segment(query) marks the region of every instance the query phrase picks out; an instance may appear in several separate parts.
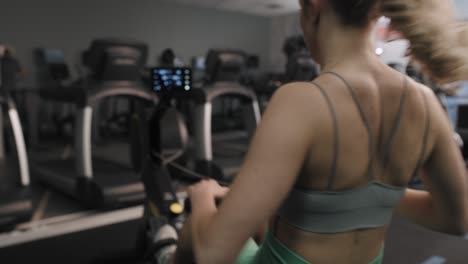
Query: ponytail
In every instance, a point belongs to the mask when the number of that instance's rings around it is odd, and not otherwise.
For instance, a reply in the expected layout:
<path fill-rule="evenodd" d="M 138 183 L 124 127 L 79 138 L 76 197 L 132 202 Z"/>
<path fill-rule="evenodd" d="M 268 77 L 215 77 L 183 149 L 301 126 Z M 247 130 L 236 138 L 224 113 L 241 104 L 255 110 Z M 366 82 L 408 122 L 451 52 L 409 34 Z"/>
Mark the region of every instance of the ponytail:
<path fill-rule="evenodd" d="M 457 22 L 453 2 L 449 0 L 425 0 L 421 1 L 415 0 L 381 0 L 382 9 L 383 15 L 391 19 L 392 27 L 400 32 L 410 41 L 411 51 L 412 55 L 426 67 L 424 67 L 431 76 L 441 82 L 451 82 L 459 80 L 468 80 L 468 25 Z"/>

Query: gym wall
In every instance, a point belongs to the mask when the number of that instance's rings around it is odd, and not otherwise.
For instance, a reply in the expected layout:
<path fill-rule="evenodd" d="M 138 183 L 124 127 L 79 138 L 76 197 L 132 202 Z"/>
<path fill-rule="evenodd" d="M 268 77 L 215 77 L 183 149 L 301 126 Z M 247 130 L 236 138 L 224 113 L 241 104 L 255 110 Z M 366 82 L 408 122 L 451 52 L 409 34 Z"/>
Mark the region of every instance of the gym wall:
<path fill-rule="evenodd" d="M 271 67 L 270 65 L 270 70 L 277 72 L 285 72 L 286 58 L 282 50 L 283 50 L 284 40 L 288 37 L 293 35 L 302 34 L 300 23 L 300 18 L 298 13 L 274 17 L 270 20 L 270 45 L 269 52 Z"/>
<path fill-rule="evenodd" d="M 263 69 L 269 64 L 269 56 L 268 52 L 269 42 L 270 18 L 254 16 L 187 5 L 174 4 L 155 0 L 140 0 L 136 1 L 124 0 L 88 0 L 74 1 L 52 0 L 11 0 L 3 2 L 0 11 L 0 42 L 12 45 L 16 48 L 18 57 L 29 73 L 25 85 L 34 84 L 35 72 L 32 53 L 34 48 L 43 47 L 63 49 L 67 57 L 67 62 L 74 71 L 78 60 L 79 53 L 85 49 L 93 38 L 106 37 L 120 37 L 137 39 L 148 43 L 150 50 L 148 64 L 155 65 L 156 57 L 164 48 L 172 47 L 178 55 L 188 62 L 193 55 L 205 55 L 209 48 L 218 47 L 237 48 L 260 55 Z"/>

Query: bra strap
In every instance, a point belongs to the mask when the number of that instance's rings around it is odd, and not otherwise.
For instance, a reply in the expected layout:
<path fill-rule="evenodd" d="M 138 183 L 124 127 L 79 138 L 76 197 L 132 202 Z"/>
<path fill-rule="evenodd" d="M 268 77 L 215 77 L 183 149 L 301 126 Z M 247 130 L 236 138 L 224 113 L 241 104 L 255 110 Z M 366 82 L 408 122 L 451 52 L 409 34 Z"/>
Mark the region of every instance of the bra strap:
<path fill-rule="evenodd" d="M 325 90 L 318 84 L 314 82 L 311 82 L 311 84 L 317 87 L 325 99 L 332 117 L 334 134 L 333 147 L 334 151 L 332 163 L 330 176 L 328 180 L 328 185 L 327 187 L 329 191 L 333 190 L 333 184 L 336 177 L 339 152 L 339 132 L 337 115 L 336 111 L 333 106 L 333 104 Z"/>
<path fill-rule="evenodd" d="M 374 141 L 372 135 L 372 130 L 369 122 L 362 108 L 358 98 L 355 91 L 351 85 L 340 75 L 334 72 L 330 71 L 326 72 L 321 73 L 323 74 L 330 74 L 336 77 L 342 81 L 345 85 L 349 91 L 357 107 L 361 117 L 362 121 L 364 124 L 367 130 L 368 134 L 369 155 L 368 176 L 369 181 L 373 180 L 374 174 Z"/>
<path fill-rule="evenodd" d="M 425 128 L 424 132 L 422 149 L 421 150 L 418 161 L 417 166 L 413 175 L 417 175 L 415 174 L 420 170 L 423 165 L 424 161 L 424 156 L 427 150 L 429 131 L 431 123 L 430 114 L 427 97 L 421 89 L 420 91 L 423 97 L 424 102 L 424 106 L 426 114 Z"/>
<path fill-rule="evenodd" d="M 406 76 L 404 76 L 404 88 L 403 93 L 400 100 L 399 111 L 398 111 L 396 119 L 392 128 L 391 133 L 389 139 L 384 148 L 383 167 L 384 171 L 388 163 L 392 145 L 397 133 L 399 126 L 400 126 L 402 114 L 407 97 L 408 91 L 408 80 Z"/>

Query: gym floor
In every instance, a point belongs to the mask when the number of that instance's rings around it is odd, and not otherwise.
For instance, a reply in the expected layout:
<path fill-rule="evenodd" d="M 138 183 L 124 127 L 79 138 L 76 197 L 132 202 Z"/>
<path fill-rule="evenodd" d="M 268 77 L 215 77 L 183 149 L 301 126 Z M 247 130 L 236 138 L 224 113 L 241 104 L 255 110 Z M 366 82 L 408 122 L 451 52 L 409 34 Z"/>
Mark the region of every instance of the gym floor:
<path fill-rule="evenodd" d="M 385 251 L 384 264 L 423 264 L 468 263 L 468 239 L 433 232 L 425 229 L 419 226 L 413 224 L 404 219 L 395 216 L 388 231 L 385 247 Z"/>
<path fill-rule="evenodd" d="M 127 257 L 133 255 L 132 251 L 137 242 L 137 236 L 141 222 L 137 220 L 125 222 L 58 237 L 42 240 L 2 249 L 0 251 L 0 259 L 5 263 L 25 264 L 39 260 L 43 263 L 94 264 L 117 263 L 126 263 Z M 388 232 L 385 248 L 384 264 L 437 264 L 468 263 L 468 240 L 461 238 L 438 233 L 426 230 L 398 217 L 394 217 Z M 110 258 L 121 258 L 122 262 L 105 261 Z"/>

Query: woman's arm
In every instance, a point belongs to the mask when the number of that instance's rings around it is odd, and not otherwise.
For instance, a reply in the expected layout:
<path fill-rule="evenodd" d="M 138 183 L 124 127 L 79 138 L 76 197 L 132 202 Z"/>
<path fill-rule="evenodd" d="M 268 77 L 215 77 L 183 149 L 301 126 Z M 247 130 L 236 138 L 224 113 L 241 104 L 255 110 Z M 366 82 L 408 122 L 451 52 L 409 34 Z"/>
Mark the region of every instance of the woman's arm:
<path fill-rule="evenodd" d="M 431 105 L 431 118 L 433 122 L 435 138 L 432 149 L 425 165 L 425 174 L 423 181 L 428 191 L 407 191 L 398 211 L 413 221 L 434 230 L 457 234 L 466 233 L 468 225 L 468 186 L 465 166 L 459 151 L 453 140 L 451 127 L 445 115 L 434 99 Z M 419 61 L 423 63 L 430 76 L 438 81 L 448 83 L 468 78 L 468 23 L 457 23 L 454 2 L 450 0 L 446 1 L 432 0 L 423 1 L 411 0 L 384 0 L 381 4 L 383 15 L 392 19 L 392 26 L 401 32 L 410 41 L 412 54 Z"/>
<path fill-rule="evenodd" d="M 408 189 L 405 194 L 404 198 L 402 200 L 400 205 L 397 209 L 397 213 L 404 216 L 412 222 L 434 231 L 456 235 L 465 235 L 467 231 L 466 226 L 462 223 L 458 222 L 459 217 L 455 217 L 451 214 L 446 214 L 438 204 L 433 198 L 432 194 L 427 191 L 416 190 Z"/>
<path fill-rule="evenodd" d="M 211 217 L 217 212 L 215 201 L 216 198 L 221 198 L 225 197 L 229 190 L 228 188 L 219 186 L 219 184 L 213 180 L 208 181 L 204 180 L 194 185 L 189 188 L 189 195 L 191 199 L 192 209 L 192 215 L 187 219 L 185 224 L 180 233 L 177 249 L 176 253 L 174 257 L 173 263 L 184 263 L 182 264 L 192 263 L 195 258 L 194 255 L 194 251 L 193 236 L 199 237 L 199 232 L 194 233 L 192 229 L 193 222 L 192 219 L 195 218 L 195 226 L 200 226 L 199 222 L 204 223 L 209 222 Z M 201 231 L 198 228 L 197 231 Z"/>
<path fill-rule="evenodd" d="M 446 116 L 442 109 L 438 104 L 434 95 L 428 89 L 420 88 L 425 90 L 427 97 L 431 97 L 430 104 L 430 115 L 432 126 L 432 130 L 435 136 L 433 146 L 429 155 L 425 163 L 423 172 L 421 178 L 427 190 L 425 191 L 408 190 L 405 195 L 397 211 L 399 213 L 416 223 L 436 231 L 453 234 L 462 235 L 468 232 L 468 182 L 466 169 L 460 152 L 453 139 L 453 132 Z"/>
<path fill-rule="evenodd" d="M 245 160 L 239 173 L 231 187 L 230 191 L 217 210 L 212 195 L 206 195 L 200 194 L 193 203 L 192 226 L 192 234 L 196 258 L 198 263 L 233 263 L 247 240 L 273 215 L 292 188 L 308 154 L 316 128 L 317 118 L 323 118 L 324 113 L 327 109 L 319 92 L 311 84 L 298 83 L 285 86 L 275 93 L 256 132 Z"/>

